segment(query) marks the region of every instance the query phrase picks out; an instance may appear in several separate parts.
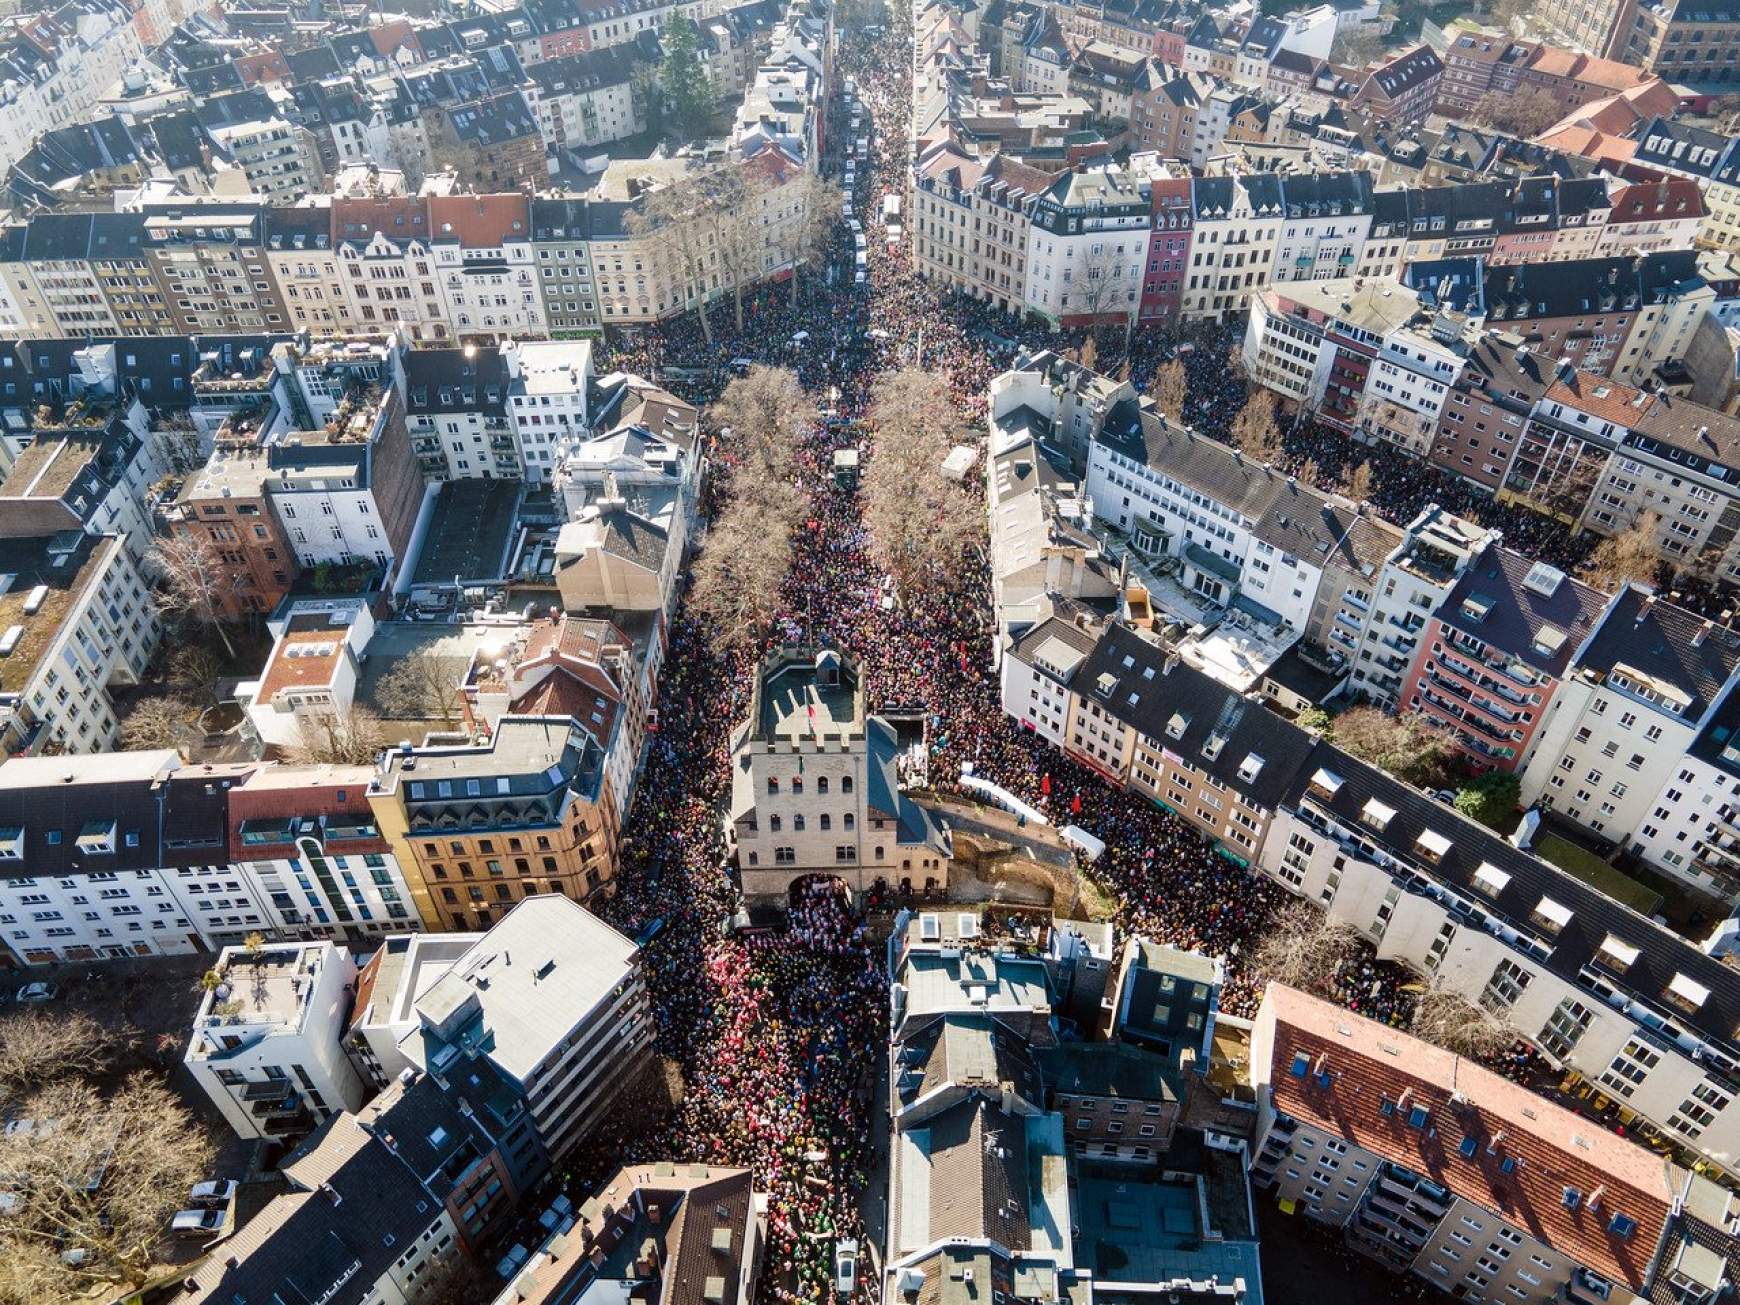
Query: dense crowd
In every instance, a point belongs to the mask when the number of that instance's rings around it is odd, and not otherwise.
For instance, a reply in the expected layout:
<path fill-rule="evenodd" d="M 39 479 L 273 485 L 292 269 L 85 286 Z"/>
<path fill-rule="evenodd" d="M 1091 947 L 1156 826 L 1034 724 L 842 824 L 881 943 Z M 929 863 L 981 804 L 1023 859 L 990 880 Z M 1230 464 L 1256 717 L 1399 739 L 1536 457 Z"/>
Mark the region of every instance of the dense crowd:
<path fill-rule="evenodd" d="M 769 640 L 837 643 L 856 656 L 868 677 L 870 705 L 923 708 L 930 786 L 948 791 L 968 765 L 1061 822 L 1083 825 L 1107 845 L 1092 874 L 1113 895 L 1121 928 L 1228 959 L 1224 1009 L 1250 1016 L 1260 995 L 1243 957 L 1285 894 L 1140 797 L 1113 789 L 1004 716 L 989 659 L 989 580 L 982 547 L 910 592 L 897 593 L 872 560 L 855 493 L 834 483 L 832 454 L 848 441 L 874 458 L 874 432 L 865 426 L 874 379 L 892 369 L 914 365 L 944 377 L 958 422 L 982 421 L 987 385 L 1022 348 L 1080 348 L 1080 338 L 1029 329 L 979 303 L 939 292 L 914 276 L 906 243 L 885 243 L 876 216 L 882 194 L 905 194 L 910 38 L 898 12 L 879 47 L 849 34 L 838 62 L 871 114 L 872 160 L 860 163 L 855 206 L 868 232 L 868 286 L 853 285 L 853 242 L 843 223 L 830 252 L 828 283 L 779 287 L 748 299 L 741 334 L 718 306 L 709 342 L 693 317 L 608 342 L 599 364 L 659 378 L 699 404 L 718 397 L 740 359 L 789 366 L 837 421 L 816 421 L 798 448 L 797 468 L 808 505 Z M 887 981 L 864 927 L 833 880 L 802 882 L 783 932 L 743 931 L 721 823 L 729 782 L 729 730 L 748 708 L 751 659 L 723 655 L 704 630 L 683 615 L 674 622 L 660 691 L 661 723 L 625 833 L 615 919 L 631 933 L 658 925 L 644 952 L 663 1054 L 679 1071 L 683 1091 L 665 1123 L 648 1134 L 604 1139 L 601 1156 L 749 1165 L 772 1198 L 764 1297 L 781 1301 L 822 1300 L 829 1293 L 835 1237 L 863 1235 L 857 1206 L 870 1168 L 870 1090 L 886 1035 Z M 1287 437 L 1286 458 L 1341 484 L 1362 461 L 1372 465 L 1374 509 L 1403 522 L 1431 500 L 1503 528 L 1509 541 L 1568 564 L 1578 560 L 1564 533 L 1482 498 L 1417 462 L 1301 423 Z M 1185 420 L 1224 439 L 1246 391 L 1228 364 L 1237 329 L 1203 326 L 1182 334 L 1148 329 L 1095 342 L 1096 366 L 1146 388 L 1165 359 L 1183 357 L 1189 387 Z M 1337 993 L 1349 1007 L 1390 1023 L 1407 1024 L 1413 1004 L 1399 969 L 1364 961 L 1343 967 Z M 832 140 L 846 141 L 845 106 L 835 104 Z M 730 448 L 716 450 L 728 480 Z M 828 170 L 840 175 L 837 143 Z"/>

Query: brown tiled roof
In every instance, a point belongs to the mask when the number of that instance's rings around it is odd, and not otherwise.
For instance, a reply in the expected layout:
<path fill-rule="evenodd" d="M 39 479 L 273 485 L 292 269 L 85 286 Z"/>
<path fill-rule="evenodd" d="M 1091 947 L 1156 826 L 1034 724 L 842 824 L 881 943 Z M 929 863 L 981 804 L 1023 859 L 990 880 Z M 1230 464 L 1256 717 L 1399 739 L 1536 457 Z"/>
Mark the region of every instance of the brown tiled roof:
<path fill-rule="evenodd" d="M 1649 402 L 1648 397 L 1640 390 L 1594 373 L 1577 371 L 1570 378 L 1557 380 L 1546 392 L 1547 402 L 1559 402 L 1601 419 L 1629 429 L 1640 419 Z"/>
<path fill-rule="evenodd" d="M 298 628 L 299 621 L 293 618 L 291 626 L 277 644 L 260 683 L 257 699 L 261 704 L 270 704 L 278 693 L 285 689 L 329 684 L 338 666 L 347 654 L 347 628 L 331 626 L 323 620 L 311 628 Z"/>
<path fill-rule="evenodd" d="M 1274 1014 L 1274 1039 L 1268 1067 L 1275 1108 L 1431 1179 L 1463 1198 L 1497 1212 L 1513 1225 L 1605 1276 L 1639 1289 L 1685 1176 L 1673 1163 L 1461 1057 L 1283 985 L 1271 984 L 1257 1026 Z M 1618 1214 L 1636 1222 L 1629 1237 L 1612 1229 Z M 1416 1107 L 1428 1111 L 1421 1127 L 1409 1122 Z M 1580 1195 L 1574 1210 L 1566 1203 L 1568 1187 Z M 1472 1142 L 1472 1157 L 1460 1149 Z"/>
<path fill-rule="evenodd" d="M 1026 1149 L 1023 1119 L 1004 1112 L 991 1101 L 970 1099 L 935 1116 L 929 1123 L 931 1163 L 929 1237 L 933 1242 L 952 1237 L 990 1238 L 1005 1247 L 1024 1249 L 1030 1245 Z"/>
<path fill-rule="evenodd" d="M 456 239 L 466 248 L 495 248 L 511 240 L 528 239 L 530 232 L 529 198 L 521 192 L 480 195 L 433 196 L 428 199 L 430 228 L 437 239 Z"/>

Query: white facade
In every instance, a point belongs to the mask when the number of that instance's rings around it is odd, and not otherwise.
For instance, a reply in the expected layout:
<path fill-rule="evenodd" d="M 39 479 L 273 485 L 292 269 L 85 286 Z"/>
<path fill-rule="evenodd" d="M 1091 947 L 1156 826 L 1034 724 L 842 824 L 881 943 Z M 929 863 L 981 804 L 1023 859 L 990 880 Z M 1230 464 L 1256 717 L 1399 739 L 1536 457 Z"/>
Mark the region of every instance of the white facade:
<path fill-rule="evenodd" d="M 1000 665 L 1001 698 L 1004 712 L 1060 750 L 1064 747 L 1070 711 L 1070 692 L 1067 678 L 1085 657 L 1071 649 L 1074 661 L 1046 656 L 1047 649 L 1042 645 L 1026 658 L 1015 648 L 1007 649 Z"/>
<path fill-rule="evenodd" d="M 537 282 L 533 248 L 528 239 L 519 239 L 495 248 L 474 248 L 438 241 L 434 248 L 435 271 L 446 301 L 451 334 L 457 337 L 542 337 L 548 330 Z"/>
<path fill-rule="evenodd" d="M 548 480 L 563 448 L 584 437 L 588 430 L 588 388 L 592 378 L 592 354 L 590 341 L 535 341 L 514 343 L 502 349 L 503 362 L 509 378 L 507 409 L 509 424 L 519 449 L 522 479 L 538 484 Z"/>
<path fill-rule="evenodd" d="M 1331 837 L 1291 809 L 1277 810 L 1260 852 L 1258 868 L 1354 928 L 1376 947 L 1378 958 L 1395 961 L 1500 1014 L 1554 1063 L 1578 1070 L 1608 1094 L 1723 1165 L 1733 1167 L 1740 1158 L 1740 1109 L 1717 1064 L 1727 1056 L 1685 1034 L 1648 1033 L 1625 1008 L 1552 972 L 1513 930 L 1481 928 L 1452 916 L 1448 900 L 1402 888 L 1390 871 L 1369 860 L 1350 831 Z M 1446 826 L 1462 823 L 1459 817 L 1445 811 Z"/>
<path fill-rule="evenodd" d="M 357 1110 L 364 1101 L 364 1085 L 340 1047 L 357 970 L 349 954 L 329 942 L 262 946 L 256 953 L 243 948 L 225 948 L 216 967 L 222 981 L 202 999 L 183 1064 L 228 1124 L 242 1139 L 278 1137 L 307 1132 L 338 1110 Z"/>

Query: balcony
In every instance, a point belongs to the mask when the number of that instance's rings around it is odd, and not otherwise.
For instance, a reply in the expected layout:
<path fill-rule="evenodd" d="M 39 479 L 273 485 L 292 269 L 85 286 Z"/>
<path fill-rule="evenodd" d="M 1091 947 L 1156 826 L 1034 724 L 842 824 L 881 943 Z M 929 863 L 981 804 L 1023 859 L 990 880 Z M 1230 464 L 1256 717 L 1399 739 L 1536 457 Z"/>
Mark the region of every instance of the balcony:
<path fill-rule="evenodd" d="M 312 1116 L 307 1112 L 299 1108 L 295 1113 L 265 1120 L 261 1128 L 268 1136 L 282 1136 L 306 1131 L 313 1122 Z"/>

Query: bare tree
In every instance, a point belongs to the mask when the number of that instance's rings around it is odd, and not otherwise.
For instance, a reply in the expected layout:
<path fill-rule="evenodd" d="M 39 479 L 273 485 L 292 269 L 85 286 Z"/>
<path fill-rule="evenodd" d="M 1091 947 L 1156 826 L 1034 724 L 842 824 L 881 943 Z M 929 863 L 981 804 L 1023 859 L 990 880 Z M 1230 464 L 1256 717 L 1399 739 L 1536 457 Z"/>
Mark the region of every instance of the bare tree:
<path fill-rule="evenodd" d="M 158 539 L 151 549 L 151 558 L 162 582 L 156 593 L 157 606 L 165 612 L 182 615 L 216 632 L 232 661 L 237 655 L 225 625 L 231 620 L 230 604 L 246 577 L 246 571 L 225 561 L 210 539 L 189 532 Z"/>
<path fill-rule="evenodd" d="M 1252 970 L 1265 982 L 1278 982 L 1321 997 L 1334 998 L 1337 974 L 1344 964 L 1357 958 L 1363 945 L 1358 932 L 1349 924 L 1336 920 L 1304 899 L 1291 899 L 1276 911 L 1248 958 Z"/>
<path fill-rule="evenodd" d="M 708 203 L 705 209 L 722 276 L 732 289 L 735 329 L 741 334 L 744 328 L 743 288 L 761 279 L 770 229 L 762 222 L 764 201 L 772 186 L 765 173 L 750 170 L 744 163 L 732 163 L 708 177 Z"/>
<path fill-rule="evenodd" d="M 1477 122 L 1513 136 L 1531 138 L 1547 130 L 1565 116 L 1565 109 L 1559 100 L 1542 88 L 1507 93 L 1489 92 L 1481 96 L 1468 115 Z"/>
<path fill-rule="evenodd" d="M 1459 1055 L 1485 1060 L 1510 1049 L 1518 1039 L 1518 1032 L 1501 1013 L 1471 1002 L 1435 980 L 1416 1003 L 1410 1032 L 1416 1037 Z"/>
<path fill-rule="evenodd" d="M 1645 511 L 1628 528 L 1598 543 L 1581 570 L 1582 578 L 1595 587 L 1610 592 L 1615 592 L 1632 582 L 1654 585 L 1661 563 L 1661 554 L 1658 542 L 1659 514 Z"/>
<path fill-rule="evenodd" d="M 687 605 L 713 625 L 713 637 L 722 649 L 735 652 L 753 649 L 759 636 L 779 607 L 783 582 L 791 564 L 792 536 L 803 514 L 804 498 L 795 485 L 786 480 L 761 481 L 753 493 L 734 495 L 726 499 L 710 523 L 693 569 Z"/>
<path fill-rule="evenodd" d="M 113 1068 L 116 1038 L 99 1023 L 83 1012 L 30 1010 L 25 1008 L 0 1021 L 0 1109 L 16 1104 L 20 1097 L 49 1083 L 64 1078 L 90 1076 Z"/>
<path fill-rule="evenodd" d="M 1090 331 L 1077 351 L 1077 360 L 1081 366 L 1090 371 L 1096 370 L 1098 361 L 1098 346 L 1097 339 Z"/>
<path fill-rule="evenodd" d="M 30 1129 L 9 1130 L 0 1141 L 0 1172 L 7 1173 L 14 1200 L 0 1210 L 0 1263 L 23 1265 L 39 1289 L 52 1264 L 60 1275 L 53 1291 L 34 1299 L 72 1300 L 99 1285 L 137 1287 L 148 1278 L 167 1223 L 191 1184 L 205 1175 L 213 1154 L 211 1141 L 163 1083 L 141 1072 L 105 1099 L 88 1082 L 66 1081 L 41 1089 L 23 1102 L 19 1114 L 35 1122 Z M 82 1252 L 71 1265 L 66 1251 Z"/>
<path fill-rule="evenodd" d="M 677 302 L 694 304 L 708 346 L 714 343 L 713 327 L 707 313 L 709 268 L 717 279 L 717 251 L 714 245 L 715 222 L 711 195 L 703 177 L 684 178 L 646 191 L 627 215 L 626 226 L 631 235 L 647 235 L 661 270 L 660 274 Z"/>
<path fill-rule="evenodd" d="M 1414 712 L 1394 717 L 1373 706 L 1355 706 L 1335 716 L 1330 731 L 1335 743 L 1354 756 L 1390 772 L 1398 778 L 1421 787 L 1436 787 L 1456 780 L 1457 755 L 1448 734 Z"/>
<path fill-rule="evenodd" d="M 955 568 L 963 548 L 980 529 L 981 515 L 963 488 L 946 477 L 942 465 L 952 447 L 946 417 L 950 410 L 945 382 L 939 374 L 909 368 L 880 377 L 872 389 L 871 419 L 877 439 L 862 482 L 863 517 L 875 559 L 894 579 L 904 599 L 915 591 L 926 578 Z"/>
<path fill-rule="evenodd" d="M 376 696 L 386 715 L 393 719 L 436 720 L 451 725 L 459 718 L 457 678 L 451 665 L 426 648 L 399 659 L 378 685 Z"/>
<path fill-rule="evenodd" d="M 796 445 L 816 419 L 816 407 L 791 369 L 754 365 L 742 376 L 734 378 L 707 411 L 708 420 L 719 430 L 729 428 L 733 434 L 728 447 L 740 454 L 740 469 L 733 481 L 737 492 L 744 493 L 747 479 L 791 480 L 796 473 Z"/>
<path fill-rule="evenodd" d="M 812 266 L 820 268 L 825 261 L 828 247 L 841 216 L 841 194 L 817 174 L 806 170 L 788 185 L 797 211 L 794 239 L 794 284 L 804 269 Z"/>
<path fill-rule="evenodd" d="M 199 710 L 190 700 L 176 695 L 154 694 L 134 701 L 120 722 L 120 740 L 123 748 L 129 750 L 145 750 L 180 746 Z"/>
<path fill-rule="evenodd" d="M 1060 316 L 1086 315 L 1090 331 L 1116 317 L 1123 327 L 1126 343 L 1139 306 L 1140 273 L 1126 278 L 1124 241 L 1122 233 L 1106 232 L 1093 244 L 1077 245 L 1082 255 L 1064 272 L 1070 282 L 1064 287 Z"/>
<path fill-rule="evenodd" d="M 168 665 L 168 676 L 171 683 L 199 701 L 209 704 L 216 699 L 216 684 L 223 671 L 222 661 L 209 648 L 196 644 L 187 644 L 178 648 L 171 654 Z"/>
<path fill-rule="evenodd" d="M 1346 489 L 1347 495 L 1355 504 L 1364 504 L 1370 500 L 1374 486 L 1374 477 L 1370 461 L 1362 461 L 1349 475 Z"/>
<path fill-rule="evenodd" d="M 1315 487 L 1320 487 L 1323 482 L 1323 472 L 1316 460 L 1308 458 L 1299 468 L 1297 478 L 1301 483 Z"/>
<path fill-rule="evenodd" d="M 1376 29 L 1375 25 L 1361 24 L 1343 32 L 1335 38 L 1330 55 L 1331 62 L 1355 70 L 1361 70 L 1385 53 L 1385 38 Z"/>
<path fill-rule="evenodd" d="M 387 736 L 379 718 L 369 709 L 353 707 L 349 713 L 316 713 L 305 717 L 299 724 L 299 742 L 287 749 L 287 760 L 300 764 L 363 765 L 372 764 L 387 745 Z"/>
<path fill-rule="evenodd" d="M 1153 384 L 1153 395 L 1157 406 L 1163 415 L 1174 422 L 1182 421 L 1188 396 L 1188 380 L 1185 366 L 1180 358 L 1174 357 L 1162 363 L 1156 371 Z"/>
<path fill-rule="evenodd" d="M 1247 457 L 1257 462 L 1274 463 L 1283 451 L 1277 396 L 1270 390 L 1258 388 L 1252 390 L 1232 425 L 1231 435 L 1234 445 Z"/>

